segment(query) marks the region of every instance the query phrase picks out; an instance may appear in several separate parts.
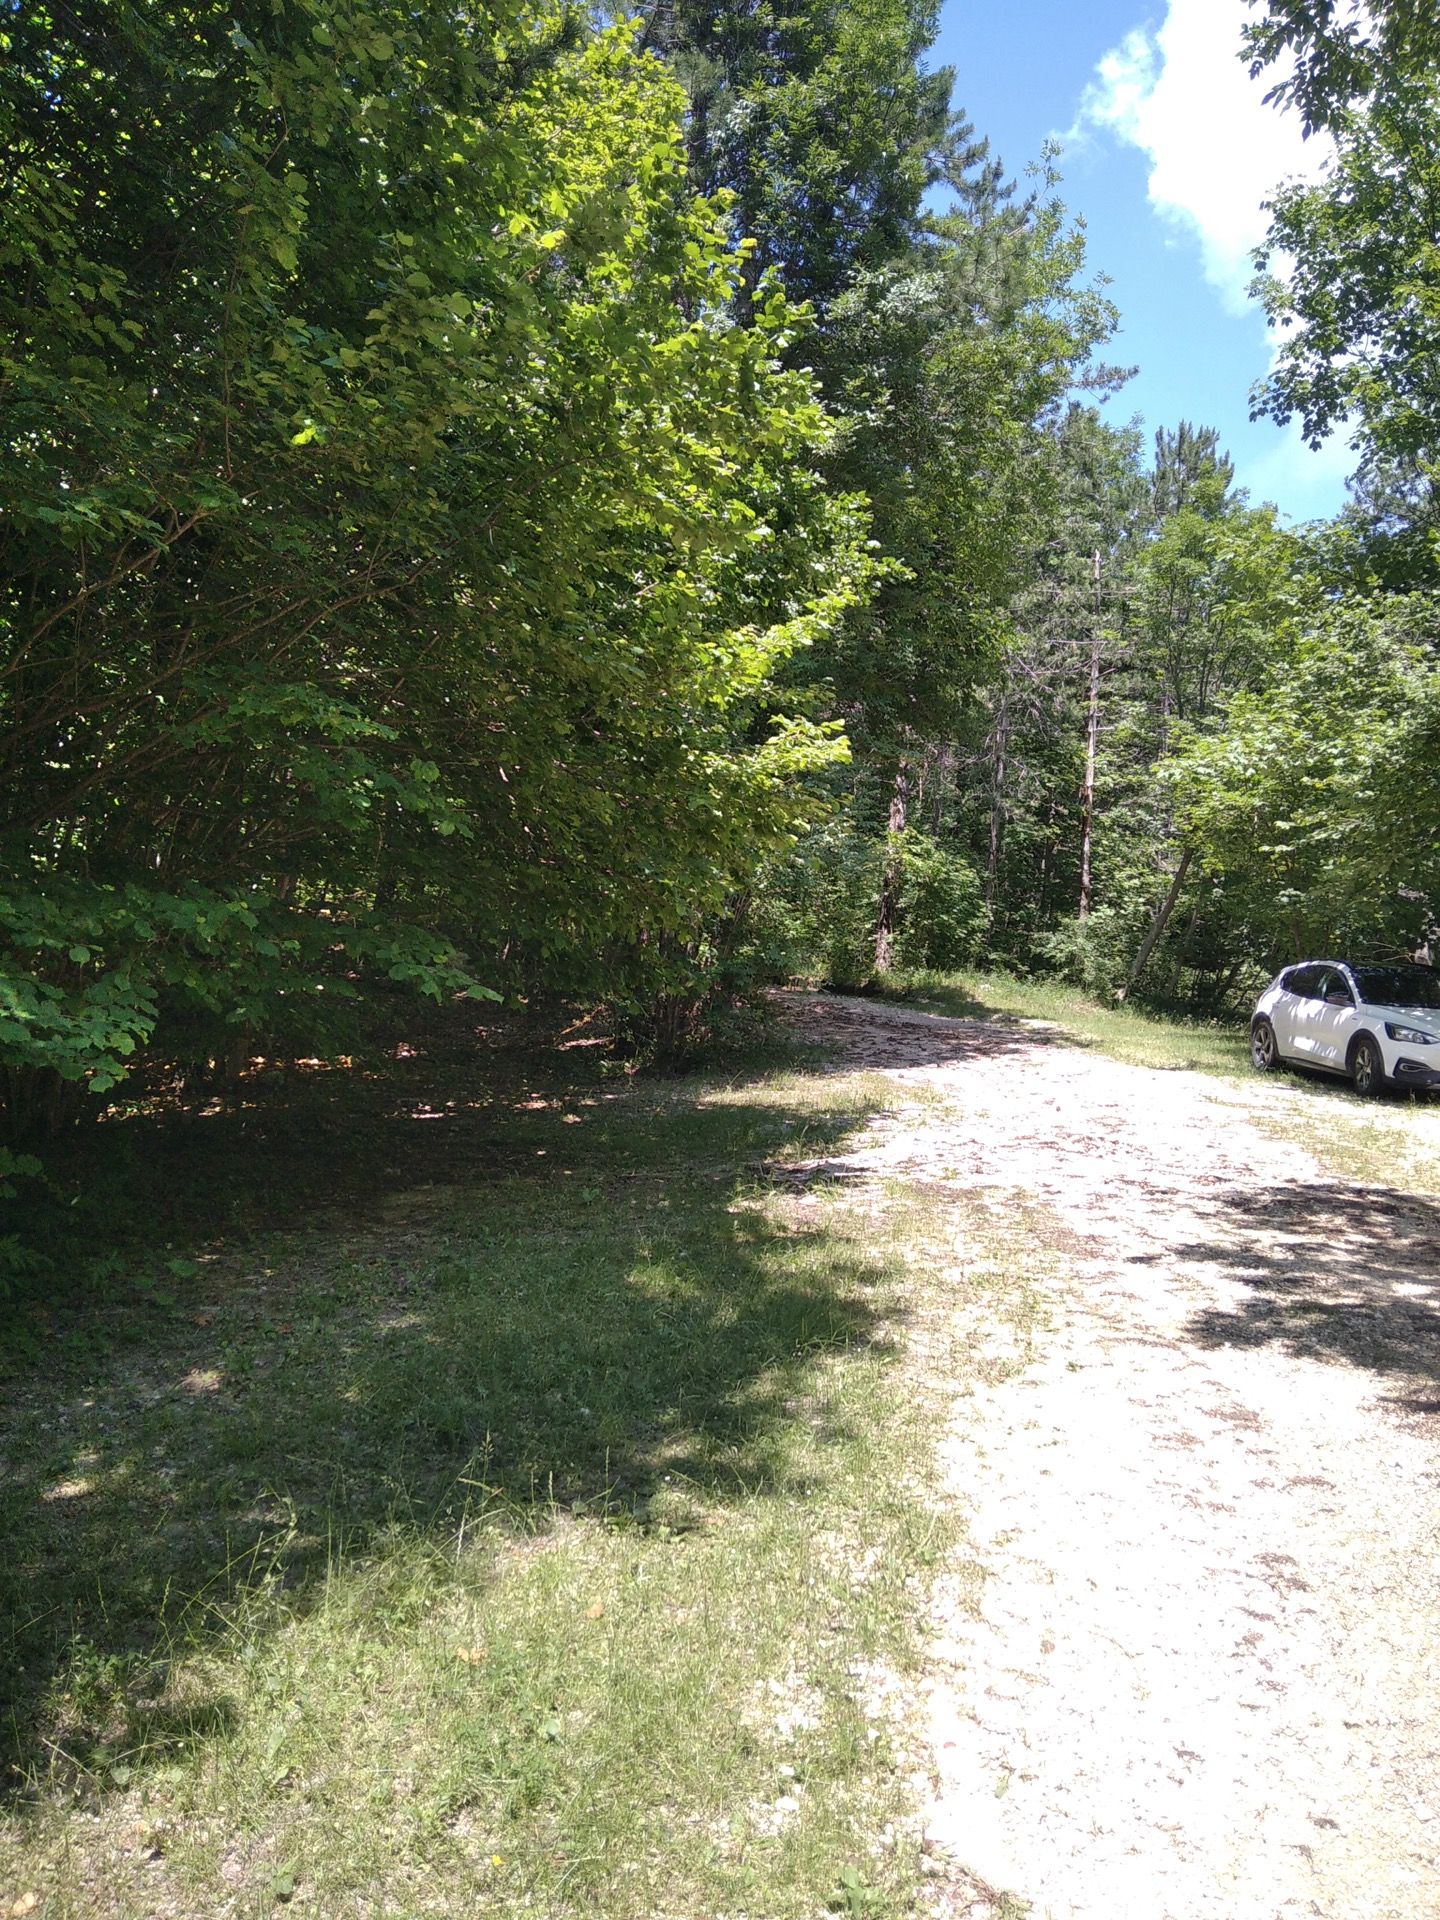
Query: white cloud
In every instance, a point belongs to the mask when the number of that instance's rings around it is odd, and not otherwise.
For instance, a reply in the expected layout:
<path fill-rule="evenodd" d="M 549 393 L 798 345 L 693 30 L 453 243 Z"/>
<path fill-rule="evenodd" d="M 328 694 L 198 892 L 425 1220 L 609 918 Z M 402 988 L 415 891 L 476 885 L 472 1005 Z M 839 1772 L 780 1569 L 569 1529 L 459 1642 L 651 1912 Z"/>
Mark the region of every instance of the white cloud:
<path fill-rule="evenodd" d="M 1245 0 L 1172 0 L 1160 29 L 1138 28 L 1101 60 L 1083 96 L 1072 140 L 1100 129 L 1141 150 L 1150 161 L 1149 200 L 1161 217 L 1198 240 L 1205 274 L 1233 313 L 1246 311 L 1252 250 L 1264 240 L 1268 222 L 1261 203 L 1288 177 L 1316 178 L 1330 151 L 1324 136 L 1302 141 L 1298 119 L 1263 103 L 1275 73 L 1253 81 L 1240 54 L 1240 32 L 1250 13 Z"/>

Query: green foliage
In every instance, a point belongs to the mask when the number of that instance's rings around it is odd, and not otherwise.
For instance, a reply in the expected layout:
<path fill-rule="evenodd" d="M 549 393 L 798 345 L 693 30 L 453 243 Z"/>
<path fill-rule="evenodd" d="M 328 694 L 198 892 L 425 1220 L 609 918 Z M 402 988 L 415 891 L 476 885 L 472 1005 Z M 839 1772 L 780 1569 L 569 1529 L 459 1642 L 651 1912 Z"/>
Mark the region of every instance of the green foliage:
<path fill-rule="evenodd" d="M 967 860 L 914 828 L 892 837 L 889 851 L 899 870 L 897 957 L 901 967 L 952 969 L 973 960 L 978 950 L 985 923 L 982 883 Z"/>
<path fill-rule="evenodd" d="M 966 859 L 914 828 L 888 836 L 868 833 L 840 817 L 801 843 L 788 863 L 768 878 L 760 921 L 786 971 L 817 976 L 833 987 L 853 990 L 867 986 L 876 971 L 876 932 L 887 869 L 897 876 L 893 965 L 899 968 L 951 968 L 974 958 L 983 935 L 985 916 L 980 878 Z"/>
<path fill-rule="evenodd" d="M 847 1865 L 840 1869 L 837 1879 L 837 1886 L 829 1904 L 832 1910 L 852 1916 L 861 1916 L 875 1913 L 882 1907 L 884 1896 L 879 1890 L 868 1885 L 857 1868 Z"/>
<path fill-rule="evenodd" d="M 1404 951 L 1422 940 L 1440 901 L 1440 668 L 1430 647 L 1416 646 L 1416 635 L 1432 628 L 1434 605 L 1427 599 L 1370 607 L 1354 600 L 1310 621 L 1278 658 L 1262 688 L 1233 695 L 1222 728 L 1212 736 L 1186 735 L 1168 772 L 1179 824 L 1224 894 L 1230 918 L 1245 925 L 1262 951 L 1278 960 L 1322 949 Z"/>
<path fill-rule="evenodd" d="M 1012 632 L 992 678 L 957 745 L 953 831 L 986 875 L 989 950 L 1026 969 L 1035 962 L 1037 938 L 1078 906 L 1081 840 L 1080 793 L 1084 778 L 1089 668 L 1097 640 L 1106 698 L 1129 639 L 1121 623 L 1129 599 L 1115 576 L 1123 578 L 1149 507 L 1136 434 L 1108 427 L 1096 409 L 1076 404 L 1049 423 L 1035 450 L 1040 508 L 1023 528 L 1024 544 L 1011 563 L 1019 575 L 1008 609 Z M 1103 562 L 1098 600 L 1095 555 Z"/>
<path fill-rule="evenodd" d="M 800 843 L 790 860 L 767 875 L 763 891 L 762 926 L 783 956 L 785 972 L 813 974 L 839 989 L 863 987 L 873 973 L 875 930 L 883 878 L 885 839 L 862 833 L 846 820 L 835 819 Z"/>
<path fill-rule="evenodd" d="M 832 310 L 821 357 L 827 389 L 847 425 L 834 462 L 839 478 L 871 499 L 877 535 L 901 565 L 813 661 L 833 683 L 858 748 L 892 768 L 919 741 L 955 733 L 978 687 L 991 680 L 1012 631 L 1012 608 L 1034 549 L 1053 537 L 1056 470 L 1044 453 L 1059 410 L 1075 385 L 1107 378 L 1089 362 L 1114 325 L 1114 309 L 1084 282 L 1084 235 L 1070 225 L 1048 173 L 1044 191 L 1016 203 L 993 175 L 984 172 L 906 255 L 861 276 Z"/>
<path fill-rule="evenodd" d="M 20 1136 L 50 1131 L 78 1110 L 86 1094 L 103 1095 L 119 1083 L 158 1028 L 185 1062 L 220 1056 L 258 1035 L 284 1034 L 293 1041 L 334 1039 L 335 1020 L 357 989 L 349 968 L 364 967 L 435 998 L 466 985 L 468 975 L 443 945 L 405 923 L 388 927 L 340 912 L 312 913 L 256 892 L 223 894 L 192 888 L 174 895 L 135 882 L 110 887 L 69 878 L 0 899 L 0 1045 L 8 1081 L 6 1111 Z"/>
<path fill-rule="evenodd" d="M 831 0 L 831 4 L 697 4 L 695 0 L 647 10 L 644 43 L 663 53 L 687 91 L 687 147 L 692 183 L 705 194 L 733 194 L 737 229 L 756 245 L 739 310 L 746 319 L 755 270 L 777 269 L 792 297 L 812 301 L 822 314 L 859 271 L 883 265 L 910 244 L 926 188 L 953 172 L 969 133 L 950 114 L 951 72 L 925 70 L 922 57 L 935 38 L 939 11 L 934 0 Z"/>
<path fill-rule="evenodd" d="M 1318 539 L 1280 527 L 1273 507 L 1254 507 L 1232 490 L 1233 470 L 1213 431 L 1187 424 L 1157 434 L 1153 462 L 1144 467 L 1138 437 L 1108 428 L 1092 410 L 1075 406 L 1048 437 L 1053 509 L 1011 610 L 1016 631 L 995 681 L 982 692 L 982 715 L 935 772 L 954 766 L 954 798 L 944 828 L 986 875 L 988 953 L 1020 968 L 1046 967 L 1100 995 L 1135 990 L 1160 1004 L 1206 1011 L 1226 1006 L 1257 957 L 1256 934 L 1234 895 L 1192 859 L 1171 895 L 1184 850 L 1172 786 L 1158 776 L 1177 737 L 1200 738 L 1215 730 L 1232 695 L 1266 687 L 1299 627 L 1322 612 L 1365 564 L 1354 537 Z M 1092 914 L 1079 917 L 1080 869 L 1092 663 L 1096 670 L 1095 783 L 1092 823 Z"/>
<path fill-rule="evenodd" d="M 1072 917 L 1036 940 L 1036 953 L 1047 970 L 1099 997 L 1114 997 L 1124 985 L 1139 941 L 1133 918 L 1113 905 L 1107 904 L 1094 908 L 1085 918 Z"/>
<path fill-rule="evenodd" d="M 521 0 L 457 12 L 376 0 L 166 8 L 147 4 L 6 16 L 2 107 L 13 184 L 0 258 L 0 379 L 7 446 L 0 481 L 0 855 L 6 871 L 1 1045 L 12 1130 L 49 1125 L 76 1103 L 56 1085 L 105 1093 L 142 1047 L 208 1050 L 227 1031 L 305 1032 L 327 997 L 378 974 L 435 994 L 461 982 L 591 986 L 612 954 L 687 936 L 814 814 L 806 782 L 844 751 L 835 728 L 786 712 L 772 682 L 864 589 L 864 513 L 819 473 L 829 433 L 806 376 L 780 369 L 798 324 L 775 285 L 758 283 L 747 329 L 728 320 L 741 270 L 722 211 L 687 189 L 679 91 L 622 27 L 579 46 L 568 15 Z"/>
<path fill-rule="evenodd" d="M 48 1271 L 51 1261 L 24 1234 L 13 1232 L 0 1233 L 0 1300 L 4 1300 L 20 1282 Z M 16 1153 L 0 1145 L 0 1202 L 8 1203 L 47 1184 L 42 1162 L 33 1155 Z"/>
<path fill-rule="evenodd" d="M 1297 417 L 1312 445 L 1330 431 L 1353 430 L 1370 458 L 1415 462 L 1434 458 L 1440 447 L 1440 385 L 1434 372 L 1440 339 L 1440 280 L 1429 208 L 1440 181 L 1440 74 L 1432 70 L 1411 78 L 1395 77 L 1363 104 L 1332 119 L 1338 154 L 1326 178 L 1314 185 L 1283 188 L 1275 198 L 1266 256 L 1283 255 L 1286 270 L 1261 282 L 1267 313 L 1279 333 L 1276 367 L 1259 393 L 1262 406 L 1275 420 Z"/>
<path fill-rule="evenodd" d="M 1301 111 L 1307 131 L 1332 126 L 1351 104 L 1364 101 L 1391 81 L 1432 70 L 1440 63 L 1440 21 L 1430 0 L 1263 0 L 1263 12 L 1244 29 L 1254 76 L 1274 66 L 1282 70 L 1269 98 Z"/>

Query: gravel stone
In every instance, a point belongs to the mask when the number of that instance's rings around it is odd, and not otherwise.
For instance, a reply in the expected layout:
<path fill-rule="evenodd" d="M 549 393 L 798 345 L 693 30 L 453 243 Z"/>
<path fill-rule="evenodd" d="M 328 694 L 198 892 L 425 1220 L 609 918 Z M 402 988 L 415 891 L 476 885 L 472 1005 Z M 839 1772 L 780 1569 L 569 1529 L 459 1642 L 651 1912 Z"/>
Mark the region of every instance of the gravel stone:
<path fill-rule="evenodd" d="M 942 1446 L 947 1484 L 970 1518 L 968 1552 L 986 1567 L 977 1614 L 964 1581 L 942 1579 L 934 1600 L 937 1640 L 926 1709 L 936 1785 L 925 1844 L 948 1868 L 933 1911 L 974 1914 L 976 1893 L 1008 1894 L 1041 1920 L 1409 1920 L 1440 1912 L 1440 1445 L 1440 1204 L 1419 1195 L 1335 1179 L 1305 1151 L 1254 1126 L 1256 1105 L 1281 1114 L 1294 1093 L 1121 1064 L 1068 1044 L 1037 1023 L 945 1020 L 875 1003 L 808 995 L 795 1020 L 850 1067 L 878 1068 L 932 1096 L 876 1122 L 845 1164 L 857 1172 L 951 1184 L 956 1194 L 953 1280 L 993 1269 L 993 1247 L 976 1247 L 976 1214 L 1003 1228 L 1023 1212 L 1044 1252 L 1050 1320 L 1028 1352 L 988 1322 L 980 1290 L 970 1333 L 998 1361 L 975 1393 L 955 1396 Z"/>

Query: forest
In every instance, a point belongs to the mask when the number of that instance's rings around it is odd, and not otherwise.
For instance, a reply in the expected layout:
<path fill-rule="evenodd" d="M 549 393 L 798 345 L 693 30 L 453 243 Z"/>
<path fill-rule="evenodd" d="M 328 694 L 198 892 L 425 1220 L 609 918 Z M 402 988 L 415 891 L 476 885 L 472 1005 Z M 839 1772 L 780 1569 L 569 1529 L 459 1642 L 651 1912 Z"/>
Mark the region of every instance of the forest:
<path fill-rule="evenodd" d="M 1003 166 L 939 0 L 0 0 L 0 1920 L 1136 1920 L 1440 1913 L 1434 1682 L 1440 1607 L 1440 1103 L 1423 1078 L 1379 1087 L 1375 1031 L 1342 1086 L 1246 1015 L 1281 964 L 1440 953 L 1440 32 L 1434 0 L 1248 0 L 1178 0 L 1150 13 L 1201 24 L 1266 129 L 1283 113 L 1334 158 L 1275 193 L 1253 272 L 1273 351 L 1252 415 L 1354 462 L 1340 512 L 1301 524 L 1242 485 L 1246 458 L 1199 405 L 1136 427 L 1122 316 L 1086 235 L 1083 164 L 1047 142 L 1031 168 Z M 976 3 L 1028 90 L 1046 60 L 1075 100 L 1120 12 L 1042 0 L 1057 46 Z M 1386 1037 L 1440 1056 L 1426 1013 Z M 1180 63 L 1206 132 L 1213 89 Z"/>
<path fill-rule="evenodd" d="M 256 1055 L 339 1052 L 366 1009 L 397 994 L 601 1008 L 638 1056 L 676 1054 L 770 983 L 797 978 L 853 989 L 980 961 L 1207 1017 L 1224 1013 L 1278 962 L 1326 946 L 1389 956 L 1423 948 L 1440 898 L 1440 506 L 1440 277 L 1431 207 L 1440 186 L 1440 41 L 1424 0 L 1350 8 L 1290 0 L 1255 7 L 1247 55 L 1337 154 L 1325 182 L 1279 193 L 1258 281 L 1280 348 L 1257 410 L 1354 439 L 1350 505 L 1331 523 L 1292 526 L 1241 490 L 1214 429 L 1179 419 L 1147 441 L 1115 421 L 1126 372 L 1105 359 L 1116 320 L 1051 156 L 1011 179 L 953 102 L 965 78 L 931 66 L 933 0 L 673 0 L 632 14 L 535 0 L 12 1 L 0 8 L 0 422 L 0 1084 L 11 1181 L 48 1139 L 141 1085 L 212 1086 Z"/>

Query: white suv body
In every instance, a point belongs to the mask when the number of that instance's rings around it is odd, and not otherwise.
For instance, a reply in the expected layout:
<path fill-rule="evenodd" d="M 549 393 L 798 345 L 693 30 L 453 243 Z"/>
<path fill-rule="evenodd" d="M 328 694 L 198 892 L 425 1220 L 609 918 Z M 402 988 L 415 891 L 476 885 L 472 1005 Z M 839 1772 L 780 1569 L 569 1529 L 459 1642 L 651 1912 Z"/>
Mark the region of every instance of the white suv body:
<path fill-rule="evenodd" d="M 1363 1093 L 1378 1092 L 1387 1082 L 1401 1087 L 1440 1088 L 1440 972 L 1417 965 L 1367 965 L 1311 960 L 1287 968 L 1273 980 L 1258 1002 L 1251 1020 L 1251 1052 L 1254 1065 L 1265 1072 L 1285 1062 L 1345 1075 Z"/>

